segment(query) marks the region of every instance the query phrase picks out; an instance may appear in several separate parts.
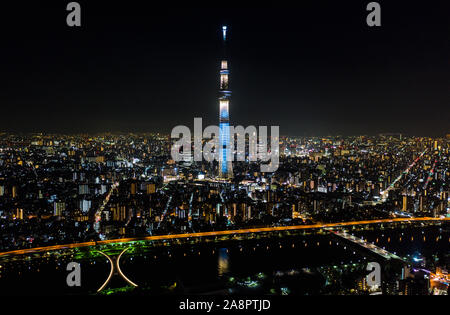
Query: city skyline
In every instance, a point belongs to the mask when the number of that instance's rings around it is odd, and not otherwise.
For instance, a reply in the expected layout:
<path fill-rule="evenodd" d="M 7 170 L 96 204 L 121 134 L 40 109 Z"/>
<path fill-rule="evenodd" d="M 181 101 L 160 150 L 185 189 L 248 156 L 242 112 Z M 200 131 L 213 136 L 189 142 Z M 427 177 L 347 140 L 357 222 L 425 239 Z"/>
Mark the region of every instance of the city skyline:
<path fill-rule="evenodd" d="M 0 102 L 4 106 L 0 122 L 0 295 L 142 296 L 147 306 L 211 312 L 220 310 L 273 311 L 288 301 L 298 309 L 298 296 L 357 295 L 448 295 L 450 291 L 450 172 L 449 85 L 450 55 L 448 2 L 422 7 L 398 3 L 358 2 L 301 3 L 296 7 L 233 7 L 231 3 L 217 7 L 180 7 L 160 8 L 134 3 L 115 5 L 99 2 L 77 1 L 54 4 L 7 4 L 0 26 L 2 44 Z"/>

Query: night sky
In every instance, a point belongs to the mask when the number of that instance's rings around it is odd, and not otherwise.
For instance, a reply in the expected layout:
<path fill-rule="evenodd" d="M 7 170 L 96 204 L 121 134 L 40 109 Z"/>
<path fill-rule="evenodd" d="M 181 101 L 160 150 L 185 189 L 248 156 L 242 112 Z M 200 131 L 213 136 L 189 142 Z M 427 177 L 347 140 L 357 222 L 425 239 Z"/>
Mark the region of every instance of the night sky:
<path fill-rule="evenodd" d="M 221 49 L 220 26 L 225 23 L 229 26 L 229 45 L 232 98 L 230 106 L 231 125 L 280 125 L 280 134 L 304 136 L 376 134 L 386 132 L 399 132 L 411 135 L 442 136 L 450 131 L 450 6 L 447 1 L 422 1 L 420 6 L 410 1 L 381 1 L 381 28 L 369 28 L 366 23 L 368 1 L 297 1 L 296 6 L 279 3 L 280 7 L 263 7 L 261 2 L 245 8 L 226 1 L 226 9 L 181 7 L 174 3 L 166 7 L 144 5 L 142 1 L 79 1 L 82 9 L 82 28 L 71 28 L 66 25 L 66 1 L 19 1 L 0 7 L 0 74 L 1 131 L 65 133 L 116 131 L 129 132 L 159 131 L 168 133 L 176 124 L 192 125 L 194 117 L 202 117 L 205 124 L 218 124 L 218 74 Z"/>

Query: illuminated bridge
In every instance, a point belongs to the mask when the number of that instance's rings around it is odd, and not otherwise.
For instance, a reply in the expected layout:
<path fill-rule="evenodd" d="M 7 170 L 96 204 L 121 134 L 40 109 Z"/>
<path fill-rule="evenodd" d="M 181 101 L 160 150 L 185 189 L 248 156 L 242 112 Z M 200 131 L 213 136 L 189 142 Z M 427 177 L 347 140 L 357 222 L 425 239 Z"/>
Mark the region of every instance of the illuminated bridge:
<path fill-rule="evenodd" d="M 368 242 L 361 238 L 355 237 L 356 236 L 350 234 L 345 231 L 334 231 L 330 230 L 333 234 L 339 237 L 347 240 L 364 248 L 369 250 L 374 253 L 388 260 L 392 259 L 396 259 L 403 260 L 402 258 L 373 244 Z"/>
<path fill-rule="evenodd" d="M 232 237 L 239 235 L 249 235 L 261 233 L 306 230 L 334 228 L 338 228 L 348 226 L 375 224 L 405 223 L 424 222 L 440 222 L 449 221 L 450 218 L 429 218 L 401 218 L 389 219 L 369 220 L 345 222 L 333 223 L 322 223 L 307 225 L 268 227 L 217 231 L 180 234 L 159 235 L 153 236 L 113 239 L 108 240 L 77 243 L 39 247 L 27 249 L 14 250 L 0 253 L 0 258 L 9 256 L 50 252 L 55 251 L 65 250 L 116 244 L 122 246 L 126 243 L 131 243 L 145 241 L 151 241 L 188 240 L 195 238 L 210 237 Z"/>

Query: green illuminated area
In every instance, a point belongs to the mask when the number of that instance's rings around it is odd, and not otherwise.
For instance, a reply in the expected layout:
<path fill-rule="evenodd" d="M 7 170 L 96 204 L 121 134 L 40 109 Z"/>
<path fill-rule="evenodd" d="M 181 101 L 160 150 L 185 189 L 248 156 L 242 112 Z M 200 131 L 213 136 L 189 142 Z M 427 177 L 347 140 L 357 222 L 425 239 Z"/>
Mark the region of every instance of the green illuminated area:
<path fill-rule="evenodd" d="M 135 291 L 135 287 L 131 286 L 127 286 L 125 287 L 110 289 L 106 289 L 102 291 L 97 293 L 99 295 L 115 295 L 126 294 L 130 294 L 134 289 Z"/>

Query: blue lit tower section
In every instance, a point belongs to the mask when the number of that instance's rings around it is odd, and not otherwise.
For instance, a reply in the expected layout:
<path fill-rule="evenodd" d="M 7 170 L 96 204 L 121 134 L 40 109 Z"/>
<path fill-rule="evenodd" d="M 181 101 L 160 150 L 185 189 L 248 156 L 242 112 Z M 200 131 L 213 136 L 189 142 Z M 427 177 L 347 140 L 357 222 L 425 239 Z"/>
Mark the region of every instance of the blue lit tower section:
<path fill-rule="evenodd" d="M 230 141 L 229 120 L 229 105 L 231 96 L 231 92 L 229 89 L 229 69 L 228 62 L 226 58 L 227 27 L 223 25 L 222 30 L 223 44 L 224 50 L 223 59 L 221 60 L 220 77 L 219 109 L 219 144 L 220 148 L 219 153 L 220 153 L 219 162 L 219 177 L 224 178 L 233 178 L 232 163 L 232 153 L 228 145 Z"/>

